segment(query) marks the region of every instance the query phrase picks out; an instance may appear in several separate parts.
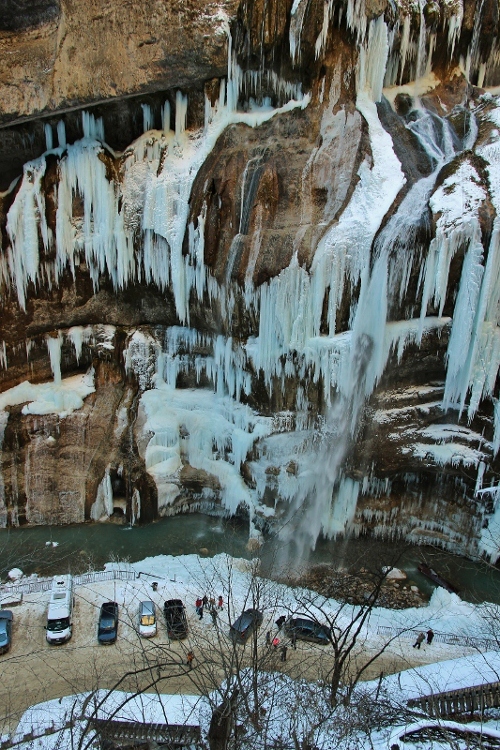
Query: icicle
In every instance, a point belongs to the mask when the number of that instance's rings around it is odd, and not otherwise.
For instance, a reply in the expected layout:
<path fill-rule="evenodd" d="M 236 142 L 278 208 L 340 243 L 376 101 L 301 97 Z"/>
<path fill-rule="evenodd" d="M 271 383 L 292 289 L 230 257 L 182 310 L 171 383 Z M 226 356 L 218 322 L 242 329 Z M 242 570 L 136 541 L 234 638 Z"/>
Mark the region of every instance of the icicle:
<path fill-rule="evenodd" d="M 186 129 L 187 111 L 188 101 L 188 97 L 179 90 L 176 93 L 175 120 L 175 136 L 178 141 Z"/>
<path fill-rule="evenodd" d="M 170 130 L 171 114 L 170 102 L 166 100 L 162 108 L 161 113 L 162 124 L 162 128 L 165 133 L 168 133 Z"/>
<path fill-rule="evenodd" d="M 456 42 L 460 35 L 463 17 L 463 7 L 462 3 L 459 3 L 458 8 L 458 13 L 450 17 L 448 21 L 448 53 L 451 59 L 454 52 Z"/>
<path fill-rule="evenodd" d="M 110 475 L 110 468 L 109 465 L 106 469 L 105 474 L 98 488 L 95 501 L 91 507 L 90 514 L 91 519 L 97 521 L 106 516 L 109 517 L 113 514 L 113 493 Z"/>
<path fill-rule="evenodd" d="M 493 448 L 494 456 L 497 455 L 500 448 L 500 399 L 493 399 L 494 409 L 494 433 Z"/>
<path fill-rule="evenodd" d="M 30 282 L 37 284 L 40 264 L 38 231 L 40 230 L 45 249 L 49 248 L 52 238 L 46 222 L 44 197 L 41 186 L 41 180 L 45 173 L 46 159 L 42 157 L 36 161 L 27 163 L 24 167 L 23 180 L 15 200 L 8 213 L 6 227 L 11 246 L 8 251 L 8 260 L 10 275 L 16 287 L 20 307 L 25 310 L 27 284 Z"/>
<path fill-rule="evenodd" d="M 305 15 L 308 4 L 308 0 L 294 0 L 290 15 L 289 41 L 290 55 L 293 66 L 300 61 L 300 46 L 302 29 Z"/>
<path fill-rule="evenodd" d="M 71 328 L 67 330 L 67 336 L 73 345 L 75 350 L 75 354 L 78 364 L 82 353 L 83 343 L 89 340 L 92 334 L 92 330 L 89 326 L 85 329 L 80 326 L 76 326 Z"/>
<path fill-rule="evenodd" d="M 50 124 L 46 123 L 44 129 L 45 133 L 46 145 L 46 150 L 49 151 L 53 149 L 53 137 L 52 128 Z"/>
<path fill-rule="evenodd" d="M 83 111 L 82 114 L 82 125 L 84 138 L 87 138 L 104 142 L 105 140 L 103 120 L 101 117 L 97 119 L 90 113 Z"/>
<path fill-rule="evenodd" d="M 147 132 L 153 129 L 153 114 L 151 108 L 148 104 L 141 104 L 143 115 L 143 132 Z"/>
<path fill-rule="evenodd" d="M 0 347 L 0 367 L 6 370 L 8 369 L 8 362 L 7 358 L 6 345 L 5 341 L 2 341 L 2 345 Z"/>
<path fill-rule="evenodd" d="M 359 61 L 357 72 L 357 88 L 358 94 L 367 93 L 374 102 L 380 101 L 382 97 L 382 91 L 389 49 L 388 42 L 388 29 L 382 15 L 378 19 L 370 22 L 368 42 L 360 47 Z"/>
<path fill-rule="evenodd" d="M 66 147 L 66 132 L 65 125 L 64 121 L 60 120 L 57 124 L 57 131 L 58 141 L 59 147 L 64 148 Z"/>
<path fill-rule="evenodd" d="M 55 384 L 59 385 L 61 382 L 61 353 L 62 337 L 59 332 L 57 337 L 47 336 L 46 341 L 50 359 L 51 367 Z"/>

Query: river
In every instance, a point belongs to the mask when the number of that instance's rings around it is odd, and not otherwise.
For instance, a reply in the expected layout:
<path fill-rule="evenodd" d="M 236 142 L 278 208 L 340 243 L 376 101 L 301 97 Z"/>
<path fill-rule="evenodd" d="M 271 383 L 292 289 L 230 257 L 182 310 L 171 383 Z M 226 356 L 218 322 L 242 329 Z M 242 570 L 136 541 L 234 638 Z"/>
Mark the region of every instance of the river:
<path fill-rule="evenodd" d="M 66 526 L 43 526 L 0 529 L 0 577 L 4 580 L 11 567 L 19 567 L 27 574 L 50 575 L 63 572 L 81 573 L 91 569 L 102 569 L 105 562 L 121 560 L 135 562 L 150 556 L 163 554 L 168 555 L 198 554 L 209 556 L 224 552 L 236 557 L 250 558 L 252 554 L 247 547 L 248 537 L 248 524 L 236 519 L 223 519 L 200 514 L 191 514 L 165 518 L 148 525 L 130 527 L 111 523 L 89 523 Z M 376 569 L 383 565 L 394 564 L 403 569 L 424 594 L 430 595 L 434 587 L 417 569 L 419 563 L 424 561 L 457 587 L 462 598 L 469 601 L 492 601 L 500 604 L 500 570 L 480 562 L 474 562 L 431 547 L 421 547 L 364 538 L 337 541 L 319 540 L 309 559 L 311 564 L 334 563 L 337 567 Z M 266 541 L 260 551 L 266 572 L 272 575 L 280 550 L 279 540 L 271 538 Z"/>

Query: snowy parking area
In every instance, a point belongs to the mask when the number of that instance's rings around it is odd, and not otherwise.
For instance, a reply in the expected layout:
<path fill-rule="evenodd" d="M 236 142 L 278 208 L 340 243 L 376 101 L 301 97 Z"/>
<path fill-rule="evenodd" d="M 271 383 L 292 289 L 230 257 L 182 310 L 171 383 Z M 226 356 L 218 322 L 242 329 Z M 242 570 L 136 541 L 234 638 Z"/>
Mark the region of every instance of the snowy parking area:
<path fill-rule="evenodd" d="M 339 611 L 339 603 L 306 590 L 288 587 L 258 576 L 258 563 L 221 555 L 211 558 L 188 556 L 157 556 L 133 564 L 110 563 L 105 568 L 132 571 L 138 576 L 132 580 L 99 581 L 75 586 L 75 602 L 72 639 L 61 647 L 48 646 L 44 629 L 49 592 L 29 593 L 14 609 L 13 645 L 10 652 L 1 658 L 2 676 L 0 699 L 6 708 L 2 732 L 13 731 L 25 709 L 44 701 L 101 689 L 146 689 L 152 673 L 161 665 L 161 693 L 189 695 L 203 692 L 202 686 L 194 682 L 185 662 L 188 649 L 195 652 L 195 670 L 213 656 L 214 644 L 220 649 L 230 649 L 229 624 L 245 609 L 256 606 L 263 612 L 264 620 L 258 636 L 259 649 L 266 653 L 266 632 L 278 633 L 275 623 L 277 617 L 303 610 L 305 601 L 311 614 L 316 609 L 318 620 L 333 619 Z M 381 647 L 384 638 L 376 633 L 379 626 L 418 631 L 431 627 L 442 632 L 472 636 L 491 636 L 492 619 L 497 611 L 490 605 L 473 606 L 442 589 L 437 589 L 427 606 L 402 610 L 374 609 L 360 635 L 357 651 L 365 657 Z M 368 679 L 421 665 L 477 654 L 473 649 L 444 643 L 423 644 L 420 649 L 412 648 L 408 637 L 396 637 L 362 678 Z M 292 678 L 319 679 L 333 663 L 331 647 L 299 642 L 296 651 L 289 648 L 286 664 L 273 663 L 274 668 L 283 670 Z M 162 610 L 165 600 L 181 598 L 186 606 L 189 628 L 188 639 L 169 642 Z M 102 602 L 114 600 L 119 604 L 118 640 L 113 646 L 99 646 L 96 639 L 98 614 Z M 157 608 L 158 631 L 154 638 L 144 639 L 138 635 L 138 604 L 145 599 L 153 600 Z M 195 612 L 195 600 L 205 595 L 216 600 L 223 596 L 223 607 L 213 618 L 206 607 L 201 621 Z M 354 605 L 345 605 L 335 623 L 343 628 L 356 613 Z M 429 668 L 436 674 L 445 674 L 438 668 Z M 402 691 L 396 680 L 393 690 Z"/>

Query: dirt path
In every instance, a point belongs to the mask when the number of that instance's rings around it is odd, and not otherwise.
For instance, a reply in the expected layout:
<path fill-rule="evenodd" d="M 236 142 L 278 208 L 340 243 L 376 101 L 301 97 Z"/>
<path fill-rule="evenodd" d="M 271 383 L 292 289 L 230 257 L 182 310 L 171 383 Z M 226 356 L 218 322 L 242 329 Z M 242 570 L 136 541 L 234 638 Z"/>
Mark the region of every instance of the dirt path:
<path fill-rule="evenodd" d="M 30 706 L 43 701 L 99 688 L 110 689 L 116 687 L 126 691 L 142 690 L 151 691 L 155 682 L 160 692 L 169 693 L 200 694 L 219 685 L 226 675 L 236 669 L 235 658 L 241 666 L 249 663 L 250 647 L 233 649 L 227 637 L 228 625 L 226 616 L 222 612 L 215 627 L 207 613 L 202 621 L 189 612 L 190 636 L 184 642 L 169 642 L 161 612 L 165 591 L 154 594 L 146 583 L 137 581 L 125 584 L 97 584 L 76 587 L 73 636 L 70 642 L 62 646 L 49 646 L 46 642 L 44 628 L 48 593 L 28 595 L 20 606 L 14 608 L 13 644 L 10 652 L 1 658 L 0 704 L 3 708 L 0 733 L 14 730 L 21 715 Z M 270 670 L 281 669 L 292 677 L 312 679 L 325 678 L 333 663 L 329 647 L 298 642 L 296 651 L 289 647 L 285 664 L 280 661 L 279 653 L 265 646 L 265 623 L 258 637 L 259 668 Z M 363 679 L 370 679 L 418 665 L 464 655 L 467 651 L 459 647 L 424 646 L 421 651 L 411 648 L 411 640 L 400 638 L 364 672 Z M 114 598 L 120 604 L 120 621 L 117 643 L 107 646 L 98 645 L 96 638 L 97 621 L 100 604 L 108 598 Z M 153 597 L 158 607 L 158 635 L 148 640 L 139 637 L 136 630 L 138 602 Z M 353 670 L 375 652 L 371 649 L 358 647 Z M 190 672 L 186 665 L 186 654 L 191 648 L 195 654 L 194 669 Z"/>

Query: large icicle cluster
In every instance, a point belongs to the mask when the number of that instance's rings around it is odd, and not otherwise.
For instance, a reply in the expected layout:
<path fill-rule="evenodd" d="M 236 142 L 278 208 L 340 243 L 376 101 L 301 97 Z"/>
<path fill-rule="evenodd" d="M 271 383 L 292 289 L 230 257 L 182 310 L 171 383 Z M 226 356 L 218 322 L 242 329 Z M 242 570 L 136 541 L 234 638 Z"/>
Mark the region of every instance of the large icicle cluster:
<path fill-rule="evenodd" d="M 385 93 L 392 103 L 398 93 L 425 91 L 431 86 L 436 33 L 425 21 L 423 1 L 412 9 L 420 18 L 417 32 L 410 23 L 410 6 L 390 27 L 382 15 L 368 22 L 363 1 L 347 0 L 345 22 L 358 41 L 355 114 L 345 114 L 337 78 L 318 98 L 320 137 L 306 168 L 338 135 L 342 118 L 362 118 L 368 143 L 346 204 L 333 209 L 329 195 L 317 231 L 310 267 L 301 262 L 297 246 L 286 269 L 256 288 L 252 280 L 262 241 L 260 222 L 252 240 L 243 290 L 231 282 L 233 263 L 249 224 L 243 208 L 246 187 L 258 171 L 260 157 L 253 156 L 242 173 L 240 223 L 235 228 L 224 283 L 216 280 L 205 265 L 205 204 L 194 224 L 189 222 L 193 183 L 225 128 L 239 122 L 255 128 L 274 117 L 309 105 L 313 97 L 270 70 L 241 70 L 229 35 L 228 71 L 215 106 L 206 97 L 204 128 L 187 130 L 188 98 L 178 90 L 175 103 L 175 129 L 170 131 L 170 106 L 167 101 L 162 114 L 163 130 L 152 130 L 151 109 L 143 104 L 144 134 L 119 156 L 106 147 L 102 122 L 84 113 L 82 139 L 68 146 L 63 127 L 58 128 L 59 146 L 52 148 L 52 131 L 47 131 L 47 154 L 25 165 L 23 177 L 7 216 L 8 249 L 0 258 L 0 282 L 14 288 L 22 310 L 36 288 L 56 286 L 84 260 L 96 291 L 105 273 L 116 291 L 144 281 L 172 294 L 178 324 L 160 330 L 129 330 L 124 365 L 134 375 L 141 393 L 135 434 L 146 469 L 157 485 L 159 510 L 166 511 L 179 495 L 183 469 L 188 465 L 211 479 L 204 495 L 208 503 L 217 495 L 230 514 L 245 506 L 252 517 L 283 513 L 287 532 L 300 545 L 313 546 L 319 533 L 335 536 L 353 527 L 360 497 L 390 493 L 390 483 L 369 473 L 364 480 L 350 476 L 345 465 L 364 418 L 366 403 L 376 389 L 391 358 L 400 362 L 408 345 L 421 346 L 427 335 L 449 331 L 444 389 L 436 409 L 465 415 L 471 422 L 485 397 L 493 400 L 495 435 L 477 445 L 473 429 L 444 424 L 431 429 L 408 429 L 408 454 L 435 466 L 463 466 L 477 469 L 479 490 L 486 464 L 500 447 L 500 408 L 495 387 L 500 364 L 500 259 L 498 218 L 500 209 L 500 109 L 492 97 L 483 99 L 492 128 L 490 138 L 475 146 L 478 130 L 473 113 L 462 140 L 453 132 L 447 119 L 425 109 L 417 98 L 406 126 L 431 164 L 429 173 L 409 187 L 390 134 L 382 125 L 377 106 Z M 6 406 L 27 402 L 28 413 L 70 413 L 94 387 L 91 375 L 77 384 L 60 378 L 61 335 L 46 340 L 55 383 L 36 386 L 24 383 L 0 395 L 0 427 Z M 263 417 L 244 403 L 259 378 L 270 393 L 296 382 L 294 410 Z M 193 300 L 215 304 L 228 321 L 228 335 L 197 330 L 191 325 Z M 300 65 L 302 36 L 309 3 L 294 0 L 290 15 L 289 49 L 292 68 Z M 55 233 L 50 230 L 43 187 L 50 156 L 58 161 Z M 464 12 L 461 3 L 447 3 L 442 17 L 451 56 L 459 36 Z M 479 25 L 460 66 L 467 78 L 486 75 L 478 44 Z M 326 54 L 337 5 L 328 0 L 315 48 L 318 59 Z M 99 486 L 92 518 L 113 512 L 109 467 Z M 230 325 L 237 302 L 257 324 L 252 335 L 241 339 Z M 434 235 L 425 253 L 416 243 L 416 227 L 431 209 Z M 74 327 L 65 333 L 78 359 L 95 330 Z M 488 199 L 497 212 L 487 249 L 484 244 L 480 212 Z M 307 387 L 321 382 L 324 412 L 311 414 Z M 450 272 L 455 259 L 463 257 L 456 299 L 451 301 Z M 338 327 L 339 313 L 348 298 L 351 302 L 348 326 Z M 391 319 L 404 300 L 411 313 L 406 320 Z M 373 421 L 381 425 L 395 416 L 396 408 L 376 415 Z M 484 163 L 490 186 L 483 186 L 476 159 Z M 442 168 L 453 164 L 446 177 L 435 187 Z M 5 344 L 0 350 L 0 365 L 8 367 Z M 258 92 L 273 91 L 274 106 Z M 108 165 L 114 163 L 118 178 L 110 179 Z M 417 78 L 413 89 L 397 85 Z M 184 377 L 195 387 L 177 387 Z M 307 507 L 307 522 L 300 521 L 302 508 Z"/>

